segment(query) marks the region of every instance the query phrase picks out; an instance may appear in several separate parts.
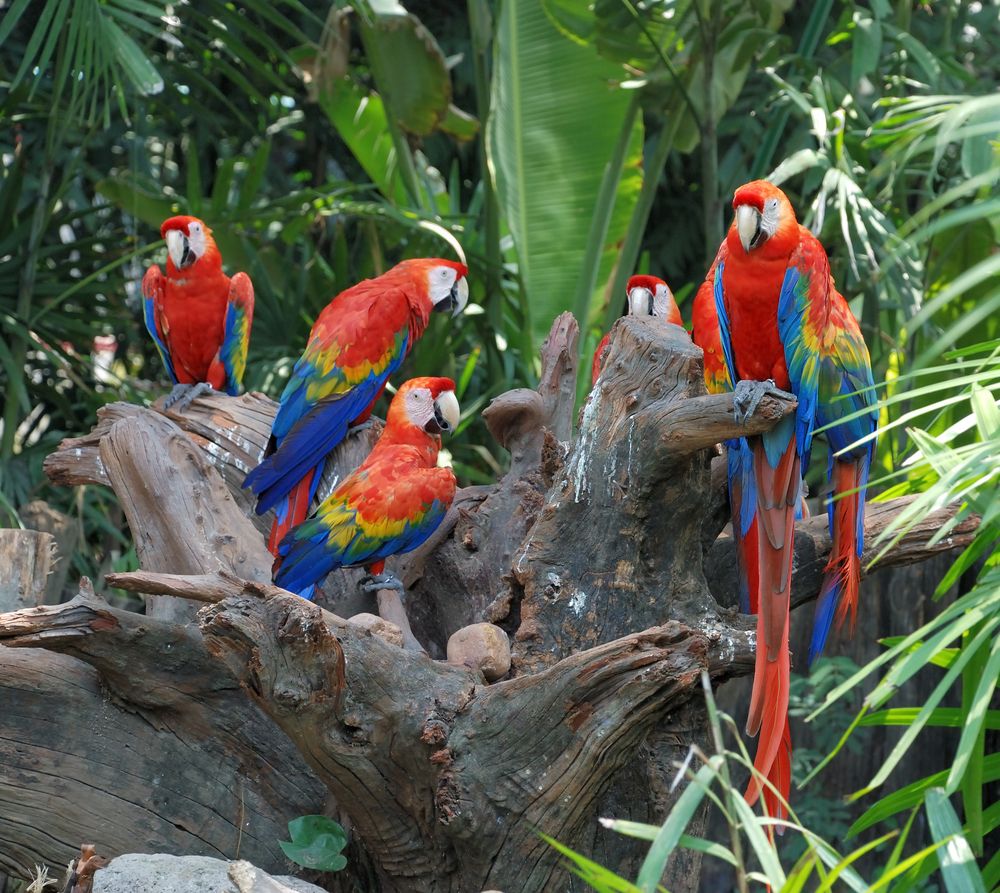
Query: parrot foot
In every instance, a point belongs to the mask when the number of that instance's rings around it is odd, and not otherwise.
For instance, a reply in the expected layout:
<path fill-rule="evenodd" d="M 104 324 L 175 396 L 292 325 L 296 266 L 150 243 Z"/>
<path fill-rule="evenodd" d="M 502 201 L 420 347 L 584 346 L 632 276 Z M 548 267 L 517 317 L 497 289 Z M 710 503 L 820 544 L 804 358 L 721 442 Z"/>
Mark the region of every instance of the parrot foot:
<path fill-rule="evenodd" d="M 769 379 L 765 381 L 754 381 L 742 380 L 737 382 L 734 392 L 734 413 L 736 421 L 740 424 L 745 424 L 754 413 L 764 396 L 772 396 L 784 399 L 795 400 L 794 395 L 777 387 L 773 379 Z"/>
<path fill-rule="evenodd" d="M 175 412 L 184 412 L 196 398 L 214 392 L 212 386 L 206 382 L 201 382 L 194 385 L 188 384 L 176 384 L 164 402 L 163 406 L 164 410 L 173 408 Z"/>
<path fill-rule="evenodd" d="M 401 598 L 405 591 L 402 582 L 394 575 L 389 573 L 374 575 L 367 575 L 359 580 L 358 585 L 364 592 L 375 593 L 382 590 L 391 590 L 400 593 Z"/>

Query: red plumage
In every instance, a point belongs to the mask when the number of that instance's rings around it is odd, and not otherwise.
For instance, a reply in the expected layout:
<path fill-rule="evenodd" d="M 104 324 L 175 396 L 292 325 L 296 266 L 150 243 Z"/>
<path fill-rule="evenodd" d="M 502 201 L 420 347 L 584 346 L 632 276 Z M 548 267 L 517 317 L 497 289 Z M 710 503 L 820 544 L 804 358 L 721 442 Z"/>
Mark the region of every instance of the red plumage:
<path fill-rule="evenodd" d="M 453 431 L 460 418 L 452 379 L 427 377 L 407 380 L 393 398 L 381 437 L 365 461 L 341 483 L 319 507 L 312 518 L 292 529 L 280 542 L 274 568 L 276 583 L 309 599 L 315 587 L 334 568 L 364 565 L 372 576 L 381 574 L 386 557 L 412 550 L 434 532 L 453 500 L 456 484 L 452 470 L 437 467 L 441 431 Z"/>
<path fill-rule="evenodd" d="M 380 276 L 357 283 L 334 297 L 315 320 L 306 346 L 282 394 L 267 455 L 247 477 L 244 485 L 258 495 L 257 513 L 276 508 L 276 516 L 267 544 L 273 555 L 289 530 L 306 519 L 326 456 L 343 440 L 349 428 L 367 420 L 392 373 L 397 369 L 424 332 L 433 309 L 463 309 L 468 298 L 467 269 L 462 263 L 438 258 L 406 259 Z"/>
<path fill-rule="evenodd" d="M 174 384 L 206 384 L 234 395 L 238 392 L 245 366 L 254 302 L 252 283 L 246 273 L 238 273 L 231 278 L 223 272 L 221 255 L 207 225 L 196 217 L 178 216 L 167 219 L 161 226 L 161 235 L 168 240 L 168 255 L 165 273 L 156 265 L 150 267 L 143 278 L 142 289 L 146 322 Z"/>
<path fill-rule="evenodd" d="M 807 229 L 799 225 L 785 193 L 766 181 L 755 181 L 737 189 L 733 202 L 736 216 L 699 296 L 702 338 L 711 327 L 711 308 L 715 308 L 715 331 L 725 362 L 726 385 L 747 395 L 760 393 L 768 379 L 782 389 L 792 391 L 798 402 L 796 413 L 762 435 L 746 439 L 752 463 L 745 481 L 756 490 L 757 586 L 750 560 L 745 562 L 751 587 L 757 589 L 758 635 L 754 682 L 746 730 L 760 736 L 754 766 L 787 799 L 790 776 L 790 740 L 787 717 L 790 665 L 788 638 L 794 523 L 803 463 L 808 462 L 814 430 L 823 426 L 836 458 L 831 463 L 837 501 L 830 515 L 834 543 L 817 609 L 810 659 L 820 653 L 835 611 L 840 621 L 855 610 L 859 578 L 864 495 L 877 419 L 869 357 L 857 324 L 833 283 L 824 249 Z M 776 795 L 764 794 L 769 813 L 785 813 Z M 760 794 L 761 785 L 755 777 L 745 795 L 752 804 Z M 747 470 L 741 459 L 730 463 L 731 493 L 733 469 Z M 752 539 L 745 527 L 744 547 Z M 730 449 L 730 459 L 743 455 Z M 842 496 L 853 487 L 860 493 Z"/>
<path fill-rule="evenodd" d="M 627 305 L 626 314 L 653 316 L 667 323 L 683 326 L 682 318 L 668 285 L 662 278 L 641 274 L 630 277 L 626 289 Z M 592 363 L 592 385 L 595 384 L 600 374 L 605 352 L 610 340 L 610 331 L 603 336 L 594 353 Z"/>

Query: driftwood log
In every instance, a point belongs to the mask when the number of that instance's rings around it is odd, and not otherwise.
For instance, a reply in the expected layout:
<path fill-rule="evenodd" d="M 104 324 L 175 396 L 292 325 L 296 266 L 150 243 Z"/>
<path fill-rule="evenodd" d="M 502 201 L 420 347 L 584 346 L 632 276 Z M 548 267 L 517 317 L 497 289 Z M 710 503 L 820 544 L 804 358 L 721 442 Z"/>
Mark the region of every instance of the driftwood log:
<path fill-rule="evenodd" d="M 281 868 L 277 844 L 290 817 L 324 810 L 349 828 L 349 868 L 329 881 L 330 888 L 393 891 L 578 890 L 536 828 L 623 872 L 632 873 L 644 847 L 598 828 L 600 814 L 656 822 L 671 804 L 672 763 L 704 738 L 699 681 L 704 670 L 717 682 L 752 671 L 752 620 L 732 611 L 734 554 L 725 535 L 725 495 L 716 442 L 765 430 L 794 409 L 794 403 L 767 397 L 744 428 L 735 425 L 731 397 L 704 394 L 700 354 L 681 329 L 630 316 L 616 324 L 603 373 L 573 432 L 578 327 L 568 314 L 557 319 L 544 349 L 540 388 L 505 393 L 483 414 L 490 431 L 511 454 L 511 469 L 497 485 L 460 491 L 438 534 L 394 567 L 408 585 L 406 608 L 413 634 L 427 652 L 399 647 L 348 619 L 386 606 L 356 590 L 356 570 L 331 574 L 316 605 L 271 586 L 263 535 L 270 518 L 255 519 L 239 484 L 261 454 L 274 404 L 259 395 L 198 400 L 184 417 L 122 404 L 107 407 L 92 434 L 65 442 L 45 466 L 53 481 L 112 485 L 129 520 L 142 571 L 113 577 L 113 585 L 147 593 L 146 616 L 115 609 L 87 589 L 66 605 L 26 609 L 0 617 L 2 692 L 16 719 L 0 719 L 0 802 L 32 801 L 11 821 L 0 809 L 0 869 L 64 861 L 80 839 L 94 840 L 105 855 L 142 848 L 247 858 L 269 871 Z M 450 634 L 482 620 L 496 624 L 512 638 L 513 663 L 507 676 L 489 685 L 477 671 L 442 661 Z M 828 543 L 820 522 L 799 525 L 794 586 L 797 604 L 815 598 Z M 374 427 L 350 436 L 327 468 L 326 487 L 359 461 L 378 432 Z M 674 892 L 697 888 L 698 859 L 690 854 L 669 864 L 664 884 Z M 913 536 L 892 557 L 910 563 L 931 553 Z M 869 534 L 884 526 L 892 506 L 869 514 Z M 960 529 L 951 545 L 967 543 L 971 531 Z"/>

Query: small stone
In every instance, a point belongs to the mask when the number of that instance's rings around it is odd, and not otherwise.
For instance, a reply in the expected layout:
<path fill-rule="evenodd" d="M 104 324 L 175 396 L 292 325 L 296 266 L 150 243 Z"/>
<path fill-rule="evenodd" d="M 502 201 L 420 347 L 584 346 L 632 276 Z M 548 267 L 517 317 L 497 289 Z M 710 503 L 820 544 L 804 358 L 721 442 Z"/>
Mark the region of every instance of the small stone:
<path fill-rule="evenodd" d="M 450 637 L 447 646 L 447 661 L 452 664 L 463 666 L 482 672 L 486 679 L 492 682 L 506 675 L 511 665 L 510 643 L 507 634 L 497 626 L 490 623 L 482 622 L 461 628 Z"/>
<path fill-rule="evenodd" d="M 348 622 L 368 630 L 374 635 L 397 647 L 403 647 L 403 635 L 399 626 L 376 615 L 369 613 L 359 613 L 349 618 Z"/>

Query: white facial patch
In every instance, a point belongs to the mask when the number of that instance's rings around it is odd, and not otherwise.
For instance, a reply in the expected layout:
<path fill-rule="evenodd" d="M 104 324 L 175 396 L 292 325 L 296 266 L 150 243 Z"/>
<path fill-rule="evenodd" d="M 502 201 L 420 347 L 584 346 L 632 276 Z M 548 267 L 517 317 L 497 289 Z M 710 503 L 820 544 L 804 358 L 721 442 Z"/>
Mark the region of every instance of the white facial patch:
<path fill-rule="evenodd" d="M 191 222 L 188 227 L 189 232 L 188 237 L 189 248 L 199 260 L 204 254 L 206 249 L 206 234 L 202 225 L 197 222 Z"/>
<path fill-rule="evenodd" d="M 760 228 L 769 239 L 776 233 L 780 218 L 780 206 L 777 198 L 771 198 L 764 203 L 764 209 L 760 219 Z"/>
<path fill-rule="evenodd" d="M 431 269 L 428 273 L 428 292 L 433 304 L 437 304 L 449 297 L 458 275 L 455 269 L 445 266 L 438 266 Z"/>
<path fill-rule="evenodd" d="M 653 311 L 655 316 L 666 319 L 669 315 L 669 310 L 673 297 L 669 287 L 664 284 L 658 284 L 655 291 L 653 301 Z"/>
<path fill-rule="evenodd" d="M 179 270 L 188 267 L 205 254 L 207 235 L 203 226 L 197 222 L 191 222 L 188 226 L 188 235 L 179 229 L 172 229 L 167 231 L 165 238 L 169 255 L 175 267 Z"/>
<path fill-rule="evenodd" d="M 405 399 L 405 409 L 407 417 L 412 424 L 422 429 L 434 418 L 434 403 L 431 391 L 427 388 L 416 388 L 406 393 Z"/>

